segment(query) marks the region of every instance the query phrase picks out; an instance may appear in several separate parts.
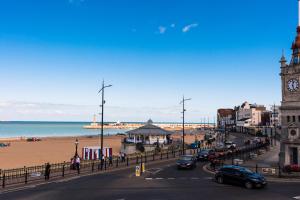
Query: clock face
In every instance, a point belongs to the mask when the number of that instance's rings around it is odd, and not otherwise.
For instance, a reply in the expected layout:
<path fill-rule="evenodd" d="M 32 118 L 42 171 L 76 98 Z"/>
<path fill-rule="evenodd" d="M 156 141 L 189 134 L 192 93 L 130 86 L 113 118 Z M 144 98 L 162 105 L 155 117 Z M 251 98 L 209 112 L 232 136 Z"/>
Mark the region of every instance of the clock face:
<path fill-rule="evenodd" d="M 299 88 L 299 84 L 298 80 L 294 79 L 292 79 L 288 81 L 288 90 L 292 92 L 294 92 L 298 90 Z"/>

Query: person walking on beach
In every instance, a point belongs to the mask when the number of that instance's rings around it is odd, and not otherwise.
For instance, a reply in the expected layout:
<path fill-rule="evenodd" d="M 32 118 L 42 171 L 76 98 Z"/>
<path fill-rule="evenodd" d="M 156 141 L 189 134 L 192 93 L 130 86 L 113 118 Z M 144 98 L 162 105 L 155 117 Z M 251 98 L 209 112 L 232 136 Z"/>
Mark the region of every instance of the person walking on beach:
<path fill-rule="evenodd" d="M 77 156 L 75 161 L 76 165 L 76 168 L 79 175 L 80 173 L 80 158 L 81 157 Z"/>
<path fill-rule="evenodd" d="M 50 176 L 50 171 L 51 165 L 48 163 L 50 162 L 48 162 L 45 167 L 45 180 L 49 180 Z"/>

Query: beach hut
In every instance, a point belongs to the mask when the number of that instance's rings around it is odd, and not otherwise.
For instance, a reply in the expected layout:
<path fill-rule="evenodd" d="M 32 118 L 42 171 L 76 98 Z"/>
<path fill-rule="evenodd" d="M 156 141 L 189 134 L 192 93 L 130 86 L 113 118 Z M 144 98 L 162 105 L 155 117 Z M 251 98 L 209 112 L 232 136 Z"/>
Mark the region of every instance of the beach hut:
<path fill-rule="evenodd" d="M 90 146 L 86 147 L 83 147 L 82 150 L 82 158 L 85 160 L 95 160 L 100 159 L 100 154 L 101 150 L 100 146 Z M 108 147 L 104 147 L 102 152 L 104 157 L 106 158 L 112 156 L 112 148 Z"/>

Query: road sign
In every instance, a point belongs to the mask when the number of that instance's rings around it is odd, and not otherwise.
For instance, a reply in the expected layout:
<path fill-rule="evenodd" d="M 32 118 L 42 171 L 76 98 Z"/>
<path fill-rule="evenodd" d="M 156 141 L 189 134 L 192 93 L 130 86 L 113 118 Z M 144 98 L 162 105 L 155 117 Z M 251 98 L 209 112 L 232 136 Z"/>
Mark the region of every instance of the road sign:
<path fill-rule="evenodd" d="M 142 163 L 142 173 L 146 172 L 145 171 L 145 163 Z"/>
<path fill-rule="evenodd" d="M 136 176 L 139 177 L 141 174 L 140 166 L 136 166 L 135 171 Z"/>
<path fill-rule="evenodd" d="M 276 169 L 274 168 L 262 168 L 262 172 L 265 174 L 270 174 L 268 173 L 275 174 L 276 174 Z"/>

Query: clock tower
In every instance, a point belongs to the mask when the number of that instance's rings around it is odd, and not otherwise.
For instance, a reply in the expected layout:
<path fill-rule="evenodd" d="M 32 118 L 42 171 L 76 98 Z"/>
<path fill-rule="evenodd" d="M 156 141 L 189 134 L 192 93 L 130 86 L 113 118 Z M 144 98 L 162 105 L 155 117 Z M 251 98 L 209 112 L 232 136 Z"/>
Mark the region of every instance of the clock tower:
<path fill-rule="evenodd" d="M 300 87 L 299 83 L 300 81 L 300 0 L 298 0 L 299 14 L 299 20 L 297 30 L 297 35 L 292 45 L 292 56 L 291 61 L 292 62 L 288 63 L 283 55 L 280 61 L 281 65 L 281 74 L 280 72 L 282 87 L 281 116 L 282 123 L 281 144 L 280 150 L 279 161 L 281 166 L 293 164 L 300 164 Z"/>

